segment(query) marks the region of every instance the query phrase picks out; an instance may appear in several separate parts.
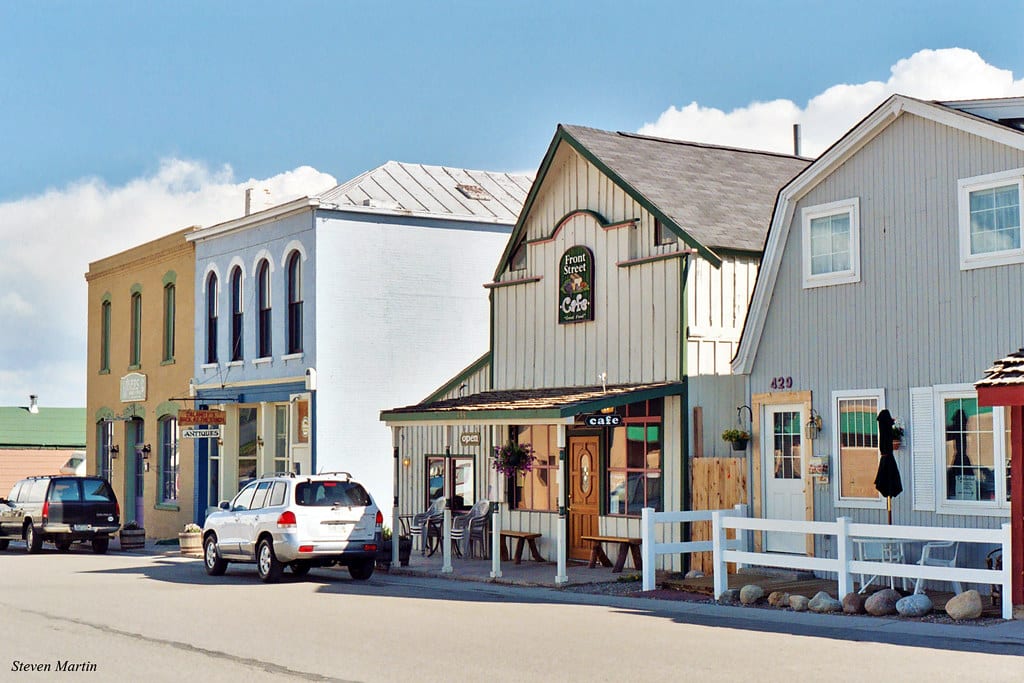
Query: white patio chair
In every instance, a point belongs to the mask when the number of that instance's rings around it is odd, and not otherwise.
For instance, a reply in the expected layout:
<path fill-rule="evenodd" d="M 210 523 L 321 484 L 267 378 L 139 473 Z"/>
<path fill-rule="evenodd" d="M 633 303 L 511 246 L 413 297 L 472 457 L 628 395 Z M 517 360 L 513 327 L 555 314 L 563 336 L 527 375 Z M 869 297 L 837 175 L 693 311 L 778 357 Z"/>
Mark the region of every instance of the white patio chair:
<path fill-rule="evenodd" d="M 420 540 L 420 546 L 421 554 L 425 554 L 427 541 L 427 536 L 428 526 L 435 517 L 443 513 L 446 501 L 446 497 L 440 496 L 431 503 L 427 510 L 421 513 L 414 515 L 410 528 L 410 533 L 414 540 L 418 537 Z"/>
<path fill-rule="evenodd" d="M 485 524 L 490 508 L 490 502 L 486 500 L 480 500 L 471 508 L 469 512 L 453 520 L 451 531 L 452 542 L 456 545 L 464 540 L 466 544 L 462 546 L 462 554 L 467 557 L 472 557 L 471 544 L 473 539 L 471 533 L 474 525 L 478 525 L 482 520 Z"/>
<path fill-rule="evenodd" d="M 924 544 L 919 564 L 923 566 L 956 567 L 959 546 L 959 542 L 949 541 L 932 541 Z M 960 581 L 952 581 L 953 588 L 958 595 L 964 591 Z M 923 580 L 919 577 L 915 584 L 914 594 L 920 593 Z"/>

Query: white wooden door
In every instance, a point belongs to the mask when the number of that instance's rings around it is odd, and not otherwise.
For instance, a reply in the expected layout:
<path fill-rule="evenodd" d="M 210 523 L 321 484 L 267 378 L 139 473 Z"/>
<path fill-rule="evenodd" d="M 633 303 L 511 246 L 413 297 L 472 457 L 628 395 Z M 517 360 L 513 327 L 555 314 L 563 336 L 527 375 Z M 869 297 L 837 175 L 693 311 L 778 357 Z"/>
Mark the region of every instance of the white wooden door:
<path fill-rule="evenodd" d="M 763 421 L 761 450 L 765 477 L 765 518 L 802 521 L 806 520 L 804 486 L 806 475 L 806 458 L 802 452 L 802 428 L 806 419 L 802 412 L 802 405 L 774 405 L 766 407 Z M 804 554 L 806 550 L 806 535 L 771 531 L 766 534 L 765 549 L 770 552 L 776 552 Z"/>

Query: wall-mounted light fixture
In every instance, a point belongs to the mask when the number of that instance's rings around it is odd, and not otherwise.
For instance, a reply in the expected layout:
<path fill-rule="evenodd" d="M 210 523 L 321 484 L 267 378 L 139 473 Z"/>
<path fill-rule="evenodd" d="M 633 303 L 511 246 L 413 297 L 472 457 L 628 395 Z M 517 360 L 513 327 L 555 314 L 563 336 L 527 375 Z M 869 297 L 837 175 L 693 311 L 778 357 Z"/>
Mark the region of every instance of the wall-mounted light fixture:
<path fill-rule="evenodd" d="M 109 452 L 113 458 L 114 458 L 118 457 L 119 451 L 119 445 L 115 444 L 109 447 Z"/>
<path fill-rule="evenodd" d="M 262 437 L 262 436 L 257 435 L 257 444 L 260 448 L 264 446 L 264 441 Z"/>
<path fill-rule="evenodd" d="M 808 440 L 815 440 L 822 429 L 823 422 L 820 414 L 812 408 L 810 412 L 810 416 L 805 427 L 805 435 Z"/>
<path fill-rule="evenodd" d="M 151 452 L 151 448 L 150 444 L 146 444 L 141 448 L 141 452 L 143 455 L 143 460 L 148 459 Z"/>
<path fill-rule="evenodd" d="M 403 467 L 407 468 L 411 466 L 411 460 L 409 457 L 405 457 L 402 459 L 402 463 Z"/>

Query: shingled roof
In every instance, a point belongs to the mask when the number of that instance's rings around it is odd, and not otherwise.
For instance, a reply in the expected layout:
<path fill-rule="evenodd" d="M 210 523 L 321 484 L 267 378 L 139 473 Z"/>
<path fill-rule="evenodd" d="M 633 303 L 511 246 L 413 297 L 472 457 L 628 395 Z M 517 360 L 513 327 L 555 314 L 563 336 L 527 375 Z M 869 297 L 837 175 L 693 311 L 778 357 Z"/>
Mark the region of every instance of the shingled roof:
<path fill-rule="evenodd" d="M 778 191 L 810 163 L 809 159 L 774 153 L 650 137 L 621 132 L 612 132 L 572 125 L 563 125 L 563 129 L 624 182 L 662 211 L 680 228 L 707 247 L 758 251 L 762 249 Z"/>

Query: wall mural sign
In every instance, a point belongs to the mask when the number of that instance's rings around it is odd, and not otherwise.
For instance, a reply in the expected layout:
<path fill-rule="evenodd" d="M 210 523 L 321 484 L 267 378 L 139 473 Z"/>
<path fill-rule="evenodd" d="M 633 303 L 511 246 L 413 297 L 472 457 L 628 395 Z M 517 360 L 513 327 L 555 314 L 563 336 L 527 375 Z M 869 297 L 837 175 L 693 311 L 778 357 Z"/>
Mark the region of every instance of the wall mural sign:
<path fill-rule="evenodd" d="M 560 259 L 559 270 L 558 323 L 567 324 L 590 321 L 594 320 L 594 258 L 590 249 L 583 246 L 575 246 L 568 249 Z"/>

